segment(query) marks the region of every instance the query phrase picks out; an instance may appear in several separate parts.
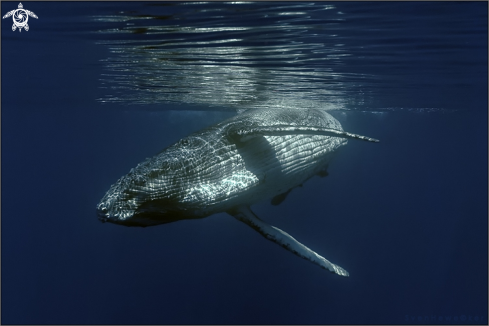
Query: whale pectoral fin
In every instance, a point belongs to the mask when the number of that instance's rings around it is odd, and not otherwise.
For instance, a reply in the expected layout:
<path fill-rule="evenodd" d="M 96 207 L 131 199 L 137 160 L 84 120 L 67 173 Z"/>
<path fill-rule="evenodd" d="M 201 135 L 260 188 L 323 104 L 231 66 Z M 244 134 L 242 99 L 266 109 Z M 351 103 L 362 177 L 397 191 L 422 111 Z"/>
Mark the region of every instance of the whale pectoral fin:
<path fill-rule="evenodd" d="M 227 134 L 229 139 L 243 143 L 256 137 L 265 136 L 303 135 L 321 135 L 335 137 L 363 140 L 373 142 L 379 142 L 379 140 L 368 137 L 333 129 L 320 127 L 301 126 L 279 125 L 273 126 L 247 127 L 237 127 L 233 126 L 228 129 Z"/>
<path fill-rule="evenodd" d="M 287 196 L 290 192 L 292 189 L 292 188 L 287 191 L 272 198 L 271 200 L 271 204 L 275 206 L 279 205 L 280 204 L 285 200 Z"/>
<path fill-rule="evenodd" d="M 228 214 L 245 223 L 257 231 L 266 238 L 276 243 L 300 257 L 308 260 L 318 265 L 323 268 L 342 276 L 349 276 L 348 272 L 339 266 L 334 264 L 299 242 L 287 233 L 273 226 L 269 225 L 257 217 L 248 206 L 239 206 L 227 212 Z"/>

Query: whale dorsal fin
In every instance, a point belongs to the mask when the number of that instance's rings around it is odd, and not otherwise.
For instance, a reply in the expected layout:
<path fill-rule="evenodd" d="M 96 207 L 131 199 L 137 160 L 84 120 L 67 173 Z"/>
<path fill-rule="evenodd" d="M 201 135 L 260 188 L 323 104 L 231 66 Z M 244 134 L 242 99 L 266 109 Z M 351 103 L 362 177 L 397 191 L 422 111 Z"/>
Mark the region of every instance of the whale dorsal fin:
<path fill-rule="evenodd" d="M 255 215 L 248 206 L 241 205 L 227 212 L 229 214 L 248 225 L 258 232 L 267 239 L 276 243 L 300 257 L 308 260 L 316 264 L 325 269 L 342 276 L 349 276 L 348 272 L 339 266 L 334 264 L 299 242 L 287 233 L 279 229 L 264 222 Z"/>
<path fill-rule="evenodd" d="M 329 128 L 319 127 L 301 126 L 279 125 L 269 126 L 249 127 L 245 127 L 233 125 L 227 131 L 229 139 L 237 140 L 240 142 L 246 142 L 256 137 L 263 136 L 273 136 L 296 135 L 321 135 L 335 137 L 363 140 L 373 142 L 379 142 L 379 140 L 364 136 Z"/>

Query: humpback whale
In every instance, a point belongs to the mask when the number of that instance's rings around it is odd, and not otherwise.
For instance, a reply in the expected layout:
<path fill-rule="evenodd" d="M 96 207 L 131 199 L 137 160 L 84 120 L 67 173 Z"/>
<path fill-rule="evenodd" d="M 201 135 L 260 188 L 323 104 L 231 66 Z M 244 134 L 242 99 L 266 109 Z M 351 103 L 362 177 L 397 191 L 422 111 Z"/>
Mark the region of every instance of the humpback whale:
<path fill-rule="evenodd" d="M 259 201 L 270 199 L 275 206 L 283 201 L 292 188 L 298 187 L 315 175 L 326 176 L 328 164 L 340 148 L 347 144 L 348 138 L 375 142 L 379 140 L 343 131 L 341 124 L 326 111 L 317 109 L 251 109 L 186 137 L 139 164 L 114 184 L 110 188 L 97 206 L 97 213 L 99 220 L 121 225 L 147 227 L 187 219 L 203 218 L 216 213 L 225 212 L 253 228 L 263 236 L 295 254 L 341 276 L 349 276 L 345 269 L 329 261 L 304 245 L 287 233 L 266 223 L 251 211 L 250 206 Z"/>

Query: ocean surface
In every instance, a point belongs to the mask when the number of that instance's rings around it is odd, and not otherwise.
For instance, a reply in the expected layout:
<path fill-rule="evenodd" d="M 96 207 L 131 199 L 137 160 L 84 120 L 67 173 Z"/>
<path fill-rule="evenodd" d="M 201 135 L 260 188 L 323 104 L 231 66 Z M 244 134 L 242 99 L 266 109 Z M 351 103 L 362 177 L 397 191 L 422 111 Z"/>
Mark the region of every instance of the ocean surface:
<path fill-rule="evenodd" d="M 1 324 L 488 324 L 488 2 L 23 2 L 23 6 L 39 18 L 28 17 L 29 30 L 12 31 L 13 17 L 2 18 L 1 45 Z M 183 137 L 236 114 L 237 110 L 260 107 L 326 108 L 350 132 L 379 139 L 379 144 L 351 140 L 331 162 L 328 178 L 312 178 L 275 207 L 267 199 L 251 208 L 260 218 L 280 228 L 350 273 L 348 278 L 337 276 L 284 250 L 227 214 L 145 228 L 131 228 L 98 222 L 95 207 L 111 185 L 140 162 Z M 18 2 L 1 2 L 1 15 L 18 8 Z"/>

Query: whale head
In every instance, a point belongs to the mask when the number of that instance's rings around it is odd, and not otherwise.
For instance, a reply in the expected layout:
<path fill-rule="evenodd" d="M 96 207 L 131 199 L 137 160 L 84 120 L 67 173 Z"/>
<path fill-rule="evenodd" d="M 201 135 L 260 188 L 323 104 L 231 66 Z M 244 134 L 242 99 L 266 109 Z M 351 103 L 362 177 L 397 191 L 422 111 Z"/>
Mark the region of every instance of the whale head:
<path fill-rule="evenodd" d="M 185 191 L 192 179 L 192 175 L 187 167 L 192 156 L 188 147 L 182 148 L 178 143 L 136 166 L 126 175 L 122 177 L 114 184 L 110 188 L 97 206 L 97 217 L 102 222 L 107 222 L 127 226 L 139 226 L 143 227 L 169 223 L 179 220 L 197 218 L 201 217 L 190 200 L 184 199 Z"/>
<path fill-rule="evenodd" d="M 97 205 L 97 215 L 99 220 L 104 223 L 106 222 L 126 226 L 138 226 L 143 227 L 169 223 L 185 219 L 196 218 L 190 214 L 186 214 L 186 211 L 179 209 L 179 205 L 171 199 L 148 200 L 144 201 L 139 200 L 134 197 L 130 196 L 126 193 L 121 193 L 120 197 L 103 198 L 101 202 Z"/>

